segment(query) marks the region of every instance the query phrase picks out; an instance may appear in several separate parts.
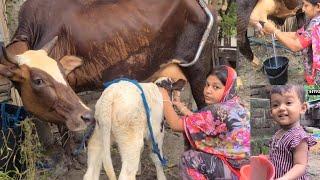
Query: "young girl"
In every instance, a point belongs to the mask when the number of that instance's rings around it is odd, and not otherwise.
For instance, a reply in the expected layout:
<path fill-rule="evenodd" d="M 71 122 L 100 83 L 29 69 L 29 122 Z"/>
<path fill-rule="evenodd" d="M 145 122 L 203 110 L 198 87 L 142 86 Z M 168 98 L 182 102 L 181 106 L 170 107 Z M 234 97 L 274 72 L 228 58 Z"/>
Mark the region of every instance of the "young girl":
<path fill-rule="evenodd" d="M 304 55 L 305 54 L 304 59 L 305 79 L 308 85 L 320 84 L 320 23 L 320 0 L 303 0 L 303 7 L 302 9 L 309 20 L 307 24 L 296 32 L 282 32 L 278 29 L 271 23 L 265 23 L 263 31 L 267 33 L 274 33 L 278 40 L 291 50 L 294 51 L 299 51 L 303 50 Z"/>
<path fill-rule="evenodd" d="M 306 171 L 308 156 L 308 151 L 310 147 L 316 144 L 316 142 L 314 138 L 306 133 L 300 124 L 300 119 L 307 109 L 307 105 L 305 102 L 305 96 L 303 87 L 301 86 L 285 85 L 287 86 L 273 86 L 271 92 L 271 97 L 270 101 L 271 105 L 271 115 L 275 122 L 280 125 L 281 128 L 273 136 L 269 152 L 270 161 L 274 164 L 276 172 L 274 178 L 279 178 L 278 180 L 298 179 L 300 180 L 307 179 Z"/>
<path fill-rule="evenodd" d="M 169 98 L 166 90 L 161 88 L 164 100 L 164 111 L 167 122 L 174 131 L 179 131 L 185 133 L 193 148 L 183 153 L 180 164 L 181 170 L 181 175 L 183 179 L 192 179 L 196 180 L 213 179 L 238 179 L 239 175 L 239 169 L 249 157 L 250 151 L 250 129 L 248 116 L 248 112 L 240 103 L 235 91 L 236 85 L 236 73 L 232 68 L 225 66 L 221 66 L 214 69 L 207 77 L 207 81 L 203 93 L 207 106 L 196 113 L 191 112 L 179 101 L 173 102 L 181 112 L 185 115 L 181 118 L 177 115 L 173 108 L 172 104 L 168 102 Z"/>

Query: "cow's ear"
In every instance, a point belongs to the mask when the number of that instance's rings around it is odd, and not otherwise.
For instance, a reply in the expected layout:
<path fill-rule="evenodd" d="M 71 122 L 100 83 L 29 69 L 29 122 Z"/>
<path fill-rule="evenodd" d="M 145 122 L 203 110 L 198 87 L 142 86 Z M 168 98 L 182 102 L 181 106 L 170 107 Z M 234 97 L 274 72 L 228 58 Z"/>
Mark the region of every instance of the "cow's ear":
<path fill-rule="evenodd" d="M 185 85 L 186 83 L 186 81 L 182 79 L 179 79 L 179 80 L 173 83 L 172 86 L 173 90 L 176 90 L 181 91 Z"/>
<path fill-rule="evenodd" d="M 23 79 L 21 71 L 18 67 L 11 67 L 11 68 L 2 64 L 0 64 L 0 75 L 13 81 L 17 82 L 21 82 Z"/>
<path fill-rule="evenodd" d="M 71 56 L 67 55 L 69 56 L 64 56 L 64 57 L 60 59 L 60 62 L 65 71 L 66 76 L 67 75 L 76 68 L 82 65 L 83 64 L 83 60 L 78 57 L 74 56 Z"/>

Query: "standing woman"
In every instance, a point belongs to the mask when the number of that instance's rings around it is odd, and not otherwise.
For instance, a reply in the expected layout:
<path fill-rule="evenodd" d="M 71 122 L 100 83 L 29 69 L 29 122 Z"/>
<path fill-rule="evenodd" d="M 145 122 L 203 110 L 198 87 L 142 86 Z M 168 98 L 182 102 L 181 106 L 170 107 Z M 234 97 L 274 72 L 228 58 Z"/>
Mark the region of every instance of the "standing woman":
<path fill-rule="evenodd" d="M 239 103 L 239 99 L 236 95 L 236 80 L 237 76 L 235 70 L 230 67 L 222 66 L 215 68 L 208 76 L 203 92 L 207 106 L 196 113 L 191 112 L 179 101 L 172 102 L 184 115 L 181 119 L 174 110 L 167 92 L 165 89 L 161 89 L 164 102 L 164 113 L 169 126 L 175 131 L 179 131 L 185 133 L 193 148 L 183 153 L 180 165 L 182 179 L 187 180 L 224 179 L 238 179 L 239 175 L 239 169 L 244 163 L 248 163 L 248 159 L 250 154 L 250 129 L 248 111 Z"/>
<path fill-rule="evenodd" d="M 308 19 L 307 24 L 296 32 L 282 32 L 278 29 L 272 24 L 268 22 L 264 24 L 264 29 L 262 30 L 266 33 L 273 33 L 281 43 L 287 47 L 294 52 L 303 50 L 304 56 L 305 54 L 303 65 L 304 63 L 305 75 L 305 79 L 308 85 L 313 85 L 320 84 L 320 0 L 303 0 L 303 5 L 302 9 Z"/>

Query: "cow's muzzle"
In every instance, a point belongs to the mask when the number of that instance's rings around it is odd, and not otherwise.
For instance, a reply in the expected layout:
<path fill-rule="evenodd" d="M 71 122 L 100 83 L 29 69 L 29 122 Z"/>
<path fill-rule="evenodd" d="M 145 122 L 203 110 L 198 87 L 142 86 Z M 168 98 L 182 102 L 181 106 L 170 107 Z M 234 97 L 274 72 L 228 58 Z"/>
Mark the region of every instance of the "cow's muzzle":
<path fill-rule="evenodd" d="M 81 115 L 81 119 L 85 122 L 86 125 L 90 125 L 95 123 L 95 120 L 94 115 L 92 111 L 88 111 L 86 112 Z"/>

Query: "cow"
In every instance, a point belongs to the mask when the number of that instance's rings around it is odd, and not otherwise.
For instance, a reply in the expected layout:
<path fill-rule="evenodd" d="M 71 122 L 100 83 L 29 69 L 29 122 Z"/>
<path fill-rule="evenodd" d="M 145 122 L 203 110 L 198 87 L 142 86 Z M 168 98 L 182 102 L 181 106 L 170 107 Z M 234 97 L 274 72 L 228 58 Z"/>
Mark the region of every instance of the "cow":
<path fill-rule="evenodd" d="M 298 19 L 300 25 L 303 18 L 301 15 L 302 1 L 298 0 L 238 0 L 237 26 L 237 38 L 240 52 L 246 58 L 251 61 L 256 65 L 259 62 L 252 52 L 247 34 L 247 29 L 248 25 L 252 26 L 260 30 L 261 30 L 262 26 L 259 21 L 266 22 L 268 18 L 280 25 L 283 24 L 286 18 L 292 16 L 296 15 Z"/>
<path fill-rule="evenodd" d="M 29 50 L 38 50 L 47 42 L 58 36 L 57 43 L 48 54 L 52 58 L 60 61 L 65 56 L 77 56 L 84 64 L 69 72 L 66 78 L 72 89 L 76 92 L 101 89 L 103 82 L 120 77 L 127 77 L 141 81 L 152 81 L 161 76 L 165 76 L 188 80 L 191 85 L 193 95 L 199 107 L 204 106 L 204 99 L 202 93 L 202 89 L 205 84 L 205 77 L 212 67 L 211 54 L 212 43 L 208 43 L 204 48 L 201 57 L 193 66 L 181 68 L 176 62 L 183 63 L 191 62 L 195 55 L 208 22 L 205 12 L 196 0 L 131 0 L 127 1 L 121 0 L 93 0 L 89 1 L 79 0 L 27 0 L 22 6 L 19 13 L 19 23 L 11 41 L 6 47 L 6 51 L 13 55 L 19 55 Z M 8 68 L 13 64 L 2 58 L 1 63 Z M 32 112 L 37 102 L 33 102 L 27 109 Z M 27 89 L 19 88 L 19 82 L 17 85 L 23 97 Z M 24 96 L 23 102 L 34 100 Z M 47 116 L 52 116 L 53 111 L 46 111 Z M 65 121 L 64 117 L 60 117 L 61 121 Z M 42 104 L 43 108 L 49 106 Z"/>
<path fill-rule="evenodd" d="M 141 91 L 136 85 L 131 82 L 125 81 L 121 81 L 110 85 L 106 90 L 104 90 L 95 107 L 95 118 L 98 125 L 96 126 L 93 134 L 89 141 L 88 148 L 88 167 L 83 180 L 98 180 L 100 173 L 102 164 L 110 180 L 115 180 L 116 178 L 112 163 L 110 150 L 111 144 L 111 136 L 117 144 L 120 151 L 122 166 L 121 171 L 119 176 L 119 180 L 131 180 L 135 179 L 138 170 L 140 159 L 140 155 L 144 146 L 144 138 L 151 145 L 150 133 L 147 124 L 147 116 L 141 95 Z M 160 156 L 163 157 L 162 147 L 164 135 L 163 120 L 164 116 L 163 111 L 163 101 L 161 93 L 155 83 L 139 83 L 144 93 L 148 105 L 150 109 L 150 120 L 154 138 L 159 147 Z M 169 89 L 169 92 L 176 91 L 180 91 L 185 84 L 185 80 L 180 80 L 174 83 L 169 78 L 160 78 L 156 83 L 165 88 Z M 160 160 L 159 160 L 156 153 L 151 151 L 150 156 L 156 167 L 157 174 L 157 178 L 161 180 L 166 180 Z M 171 85 L 169 88 L 167 85 Z"/>
<path fill-rule="evenodd" d="M 89 124 L 94 124 L 94 119 L 92 111 L 84 104 L 72 89 L 66 80 L 65 75 L 69 73 L 82 64 L 82 60 L 73 56 L 64 56 L 59 62 L 49 57 L 47 53 L 51 50 L 58 38 L 55 38 L 39 50 L 28 50 L 21 54 L 15 56 L 8 53 L 3 47 L 3 55 L 6 60 L 11 63 L 11 66 L 6 66 L 0 63 L 0 75 L 8 78 L 18 84 L 22 100 L 26 109 L 30 110 L 35 115 L 49 122 L 64 123 L 71 131 L 80 131 L 86 129 Z"/>

